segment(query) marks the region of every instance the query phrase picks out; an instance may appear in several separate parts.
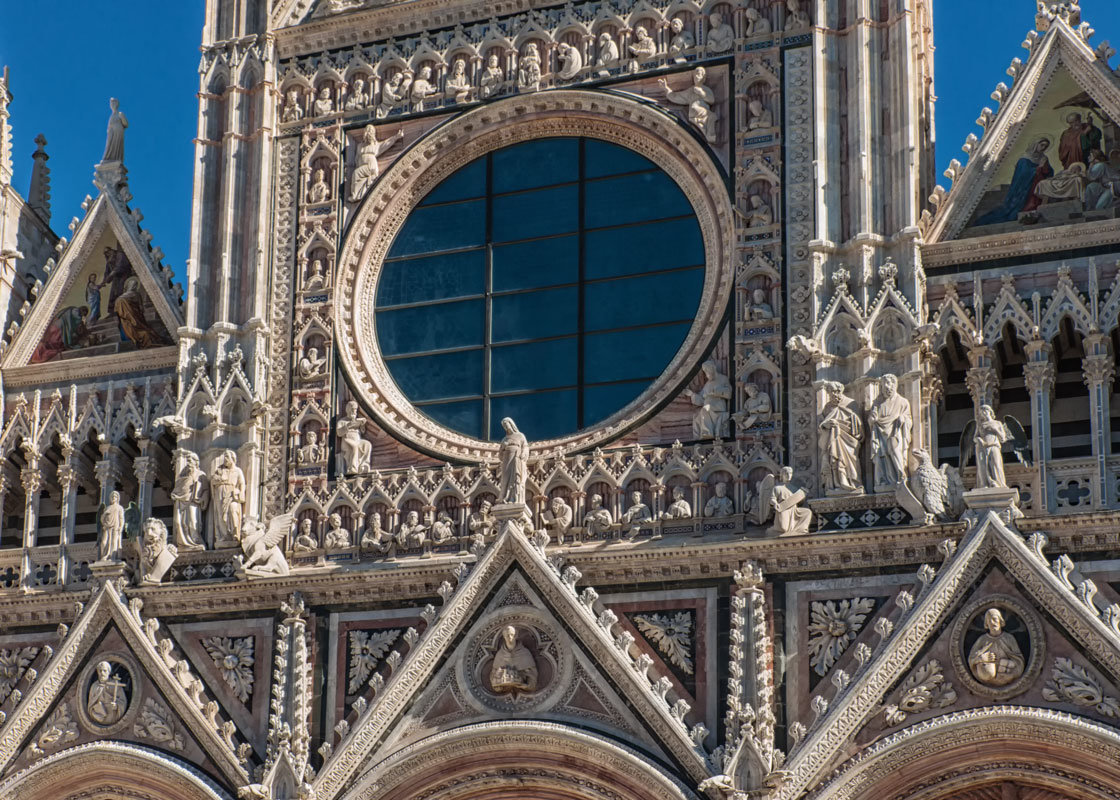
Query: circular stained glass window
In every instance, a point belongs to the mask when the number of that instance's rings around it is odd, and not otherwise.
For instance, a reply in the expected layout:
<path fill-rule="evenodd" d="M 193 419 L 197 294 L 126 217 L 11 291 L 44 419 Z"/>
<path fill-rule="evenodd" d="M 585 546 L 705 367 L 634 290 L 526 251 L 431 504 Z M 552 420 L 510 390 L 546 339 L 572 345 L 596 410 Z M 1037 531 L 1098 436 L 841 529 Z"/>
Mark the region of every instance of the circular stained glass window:
<path fill-rule="evenodd" d="M 684 193 L 659 166 L 631 150 L 595 139 L 566 137 L 535 140 L 491 152 L 450 175 L 415 207 L 389 249 L 377 283 L 375 317 L 379 348 L 394 381 L 417 409 L 443 426 L 477 439 L 496 441 L 502 438 L 501 417 L 512 416 L 529 439 L 542 440 L 571 434 L 605 420 L 639 397 L 672 361 L 695 320 L 704 283 L 704 248 L 699 224 Z"/>

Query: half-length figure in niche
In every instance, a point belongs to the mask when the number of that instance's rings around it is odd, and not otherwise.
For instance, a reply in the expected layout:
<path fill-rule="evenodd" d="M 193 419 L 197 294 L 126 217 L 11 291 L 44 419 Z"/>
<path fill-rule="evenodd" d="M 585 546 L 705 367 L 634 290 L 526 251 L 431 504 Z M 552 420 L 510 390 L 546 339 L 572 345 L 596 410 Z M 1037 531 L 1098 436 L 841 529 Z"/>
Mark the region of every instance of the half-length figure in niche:
<path fill-rule="evenodd" d="M 518 638 L 518 631 L 514 626 L 508 625 L 503 628 L 490 670 L 490 688 L 496 694 L 532 693 L 536 691 L 538 684 L 538 668 L 532 653 Z"/>
<path fill-rule="evenodd" d="M 123 717 L 128 708 L 129 700 L 130 681 L 122 680 L 121 670 L 115 670 L 112 662 L 104 660 L 96 665 L 96 676 L 92 681 L 87 692 L 86 703 L 86 711 L 92 721 L 103 726 L 112 726 Z"/>
<path fill-rule="evenodd" d="M 983 617 L 985 632 L 974 641 L 968 651 L 968 666 L 973 675 L 979 682 L 988 686 L 997 687 L 1007 686 L 1023 675 L 1026 665 L 1022 649 L 1014 636 L 1005 630 L 1006 622 L 1003 612 L 998 608 L 993 606 L 986 610 Z"/>

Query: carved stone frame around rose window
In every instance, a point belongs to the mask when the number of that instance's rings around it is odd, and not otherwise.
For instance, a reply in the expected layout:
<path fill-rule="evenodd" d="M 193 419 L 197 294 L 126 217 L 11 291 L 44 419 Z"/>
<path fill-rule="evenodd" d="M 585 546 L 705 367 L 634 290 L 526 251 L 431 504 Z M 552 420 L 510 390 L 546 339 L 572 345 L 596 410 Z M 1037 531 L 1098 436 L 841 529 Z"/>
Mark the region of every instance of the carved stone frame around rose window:
<path fill-rule="evenodd" d="M 389 248 L 415 206 L 430 190 L 463 166 L 494 150 L 538 138 L 571 136 L 598 139 L 634 150 L 657 164 L 679 185 L 694 209 L 704 243 L 706 266 L 701 300 L 692 329 L 666 369 L 638 398 L 595 426 L 566 436 L 532 443 L 534 456 L 555 455 L 596 447 L 638 425 L 679 392 L 695 372 L 724 324 L 733 288 L 735 268 L 732 210 L 725 173 L 694 131 L 657 105 L 613 92 L 558 90 L 500 101 L 465 113 L 442 125 L 407 151 L 383 174 L 357 212 L 345 237 L 335 289 L 337 346 L 354 394 L 386 429 L 419 450 L 447 460 L 479 462 L 495 460 L 499 445 L 460 434 L 439 424 L 418 411 L 395 384 L 378 349 L 373 312 L 377 279 Z"/>

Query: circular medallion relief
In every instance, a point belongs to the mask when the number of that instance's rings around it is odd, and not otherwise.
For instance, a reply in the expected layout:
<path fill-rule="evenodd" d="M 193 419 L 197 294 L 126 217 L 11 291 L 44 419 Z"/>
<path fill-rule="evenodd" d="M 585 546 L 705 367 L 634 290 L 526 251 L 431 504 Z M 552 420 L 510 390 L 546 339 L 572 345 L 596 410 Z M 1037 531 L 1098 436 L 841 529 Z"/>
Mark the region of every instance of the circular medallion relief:
<path fill-rule="evenodd" d="M 137 704 L 133 702 L 137 690 L 135 677 L 139 672 L 130 660 L 120 654 L 99 655 L 83 670 L 78 683 L 78 696 L 75 703 L 82 723 L 92 732 L 100 734 L 115 733 L 127 727 Z"/>
<path fill-rule="evenodd" d="M 1005 700 L 1020 694 L 1032 684 L 1041 669 L 1043 634 L 1037 615 L 1016 599 L 1005 595 L 993 595 L 977 599 L 968 605 L 954 624 L 951 642 L 954 665 L 959 676 L 973 693 L 994 699 Z"/>
<path fill-rule="evenodd" d="M 563 635 L 553 622 L 531 608 L 510 607 L 486 621 L 473 637 L 467 649 L 469 656 L 460 662 L 459 677 L 471 697 L 485 708 L 503 711 L 518 711 L 545 706 L 567 685 L 572 666 L 572 656 L 562 645 Z"/>
<path fill-rule="evenodd" d="M 640 423 L 678 391 L 698 367 L 722 323 L 733 282 L 731 208 L 724 177 L 704 146 L 671 116 L 653 106 L 620 95 L 565 90 L 503 101 L 468 112 L 435 130 L 388 169 L 355 214 L 342 251 L 335 297 L 340 356 L 357 394 L 384 426 L 422 451 L 455 460 L 494 460 L 503 416 L 517 420 L 537 456 L 593 447 Z"/>

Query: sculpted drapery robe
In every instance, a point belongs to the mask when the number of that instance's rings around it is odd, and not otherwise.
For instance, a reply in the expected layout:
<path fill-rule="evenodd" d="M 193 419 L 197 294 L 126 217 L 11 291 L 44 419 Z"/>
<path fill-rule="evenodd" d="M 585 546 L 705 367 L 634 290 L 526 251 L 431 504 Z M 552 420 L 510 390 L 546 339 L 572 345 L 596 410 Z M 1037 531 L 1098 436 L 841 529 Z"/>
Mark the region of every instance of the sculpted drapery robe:
<path fill-rule="evenodd" d="M 909 402 L 896 392 L 890 398 L 882 397 L 869 413 L 868 418 L 872 439 L 872 453 L 875 477 L 874 482 L 876 491 L 891 490 L 907 477 L 907 460 L 911 442 L 912 421 Z"/>
<path fill-rule="evenodd" d="M 860 487 L 859 445 L 863 435 L 862 424 L 858 414 L 851 409 L 840 405 L 832 405 L 826 412 L 820 426 L 819 446 L 821 451 L 821 463 L 822 485 L 825 490 L 856 490 Z"/>
<path fill-rule="evenodd" d="M 1013 682 L 1023 674 L 1025 662 L 1017 641 L 1005 631 L 994 636 L 988 633 L 981 635 L 970 650 L 968 662 L 973 674 L 980 682 L 990 686 L 1004 686 Z"/>

